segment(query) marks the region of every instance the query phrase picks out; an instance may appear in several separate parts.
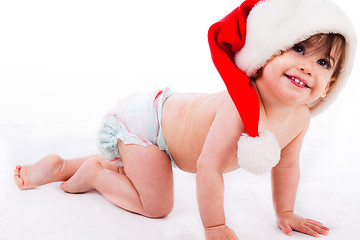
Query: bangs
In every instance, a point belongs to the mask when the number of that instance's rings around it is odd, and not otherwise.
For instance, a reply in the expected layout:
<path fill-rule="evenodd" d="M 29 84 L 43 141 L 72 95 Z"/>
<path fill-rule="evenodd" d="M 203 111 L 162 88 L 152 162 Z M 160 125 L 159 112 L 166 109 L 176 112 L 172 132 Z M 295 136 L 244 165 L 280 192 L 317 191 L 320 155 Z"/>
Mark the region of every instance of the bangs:
<path fill-rule="evenodd" d="M 310 51 L 310 54 L 317 54 L 322 55 L 324 59 L 325 59 L 330 63 L 334 70 L 333 78 L 334 77 L 336 78 L 340 71 L 344 60 L 345 54 L 345 40 L 343 36 L 339 34 L 318 34 L 312 36 L 306 40 L 300 43 L 300 44 L 304 45 L 307 50 Z"/>

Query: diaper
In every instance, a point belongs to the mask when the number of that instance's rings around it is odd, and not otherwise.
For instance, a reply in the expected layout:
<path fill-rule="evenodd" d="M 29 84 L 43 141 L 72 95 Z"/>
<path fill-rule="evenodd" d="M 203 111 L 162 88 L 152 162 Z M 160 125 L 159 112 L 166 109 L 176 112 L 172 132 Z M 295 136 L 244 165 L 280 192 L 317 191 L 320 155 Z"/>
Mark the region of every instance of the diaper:
<path fill-rule="evenodd" d="M 106 115 L 102 121 L 98 132 L 97 143 L 98 148 L 101 154 L 113 164 L 122 168 L 123 164 L 121 154 L 118 149 L 118 140 L 120 140 L 126 144 L 134 144 L 146 147 L 152 145 L 156 145 L 167 153 L 173 164 L 174 162 L 167 147 L 163 132 L 161 121 L 162 117 L 162 112 L 163 106 L 167 98 L 173 93 L 167 88 L 163 90 L 158 90 L 148 93 L 139 93 L 130 95 L 120 100 L 115 107 Z"/>

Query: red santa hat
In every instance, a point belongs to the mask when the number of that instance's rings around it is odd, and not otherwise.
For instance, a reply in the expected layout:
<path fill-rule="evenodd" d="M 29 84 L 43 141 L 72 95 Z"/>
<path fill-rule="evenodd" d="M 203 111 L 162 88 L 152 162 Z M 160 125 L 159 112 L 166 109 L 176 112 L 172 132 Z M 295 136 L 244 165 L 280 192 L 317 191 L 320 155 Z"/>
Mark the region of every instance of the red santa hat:
<path fill-rule="evenodd" d="M 342 70 L 334 85 L 325 98 L 309 104 L 309 108 L 313 115 L 325 109 L 336 97 L 345 84 L 351 71 L 356 50 L 356 35 L 350 20 L 338 6 L 328 0 L 245 0 L 241 5 L 221 20 L 210 27 L 208 35 L 209 44 L 213 61 L 226 86 L 227 90 L 237 109 L 244 125 L 247 133 L 240 137 L 238 144 L 238 158 L 240 167 L 255 174 L 260 174 L 268 171 L 277 164 L 280 159 L 280 148 L 275 136 L 269 131 L 258 132 L 260 109 L 257 93 L 249 84 L 249 77 L 255 77 L 258 70 L 265 65 L 267 61 L 276 55 L 291 48 L 295 44 L 300 42 L 316 34 L 323 33 L 337 33 L 343 35 L 346 41 L 345 58 Z"/>

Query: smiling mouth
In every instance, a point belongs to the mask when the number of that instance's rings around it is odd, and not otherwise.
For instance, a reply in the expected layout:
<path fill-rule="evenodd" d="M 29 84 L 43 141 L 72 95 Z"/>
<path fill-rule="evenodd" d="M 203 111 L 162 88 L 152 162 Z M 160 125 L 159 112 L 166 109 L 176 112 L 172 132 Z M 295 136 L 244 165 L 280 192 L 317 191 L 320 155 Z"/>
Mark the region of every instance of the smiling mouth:
<path fill-rule="evenodd" d="M 296 86 L 302 88 L 310 88 L 303 79 L 297 78 L 299 77 L 287 75 L 285 73 L 285 75 L 291 82 L 292 83 Z"/>

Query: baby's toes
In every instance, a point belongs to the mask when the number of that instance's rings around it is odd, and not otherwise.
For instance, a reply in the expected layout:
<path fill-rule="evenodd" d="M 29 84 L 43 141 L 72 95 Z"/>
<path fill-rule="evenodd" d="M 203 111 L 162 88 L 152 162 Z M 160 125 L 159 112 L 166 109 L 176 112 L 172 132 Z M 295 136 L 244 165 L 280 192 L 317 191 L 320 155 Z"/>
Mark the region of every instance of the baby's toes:
<path fill-rule="evenodd" d="M 24 181 L 20 176 L 20 174 L 16 175 L 14 177 L 15 184 L 19 187 L 18 188 L 22 190 L 24 189 Z"/>
<path fill-rule="evenodd" d="M 24 179 L 21 176 L 21 171 L 22 167 L 20 165 L 16 166 L 16 167 L 14 171 L 14 179 L 15 183 L 21 190 L 25 189 L 24 183 Z"/>
<path fill-rule="evenodd" d="M 61 189 L 66 192 L 67 187 L 65 183 L 66 182 L 62 182 L 60 185 Z"/>
<path fill-rule="evenodd" d="M 18 164 L 14 170 L 14 173 L 15 175 L 20 174 L 21 166 L 19 165 Z"/>
<path fill-rule="evenodd" d="M 80 192 L 76 190 L 72 185 L 72 183 L 70 183 L 67 181 L 62 183 L 61 182 L 60 186 L 63 191 L 69 193 L 77 193 Z"/>

